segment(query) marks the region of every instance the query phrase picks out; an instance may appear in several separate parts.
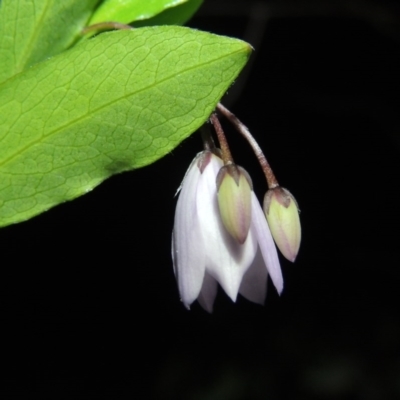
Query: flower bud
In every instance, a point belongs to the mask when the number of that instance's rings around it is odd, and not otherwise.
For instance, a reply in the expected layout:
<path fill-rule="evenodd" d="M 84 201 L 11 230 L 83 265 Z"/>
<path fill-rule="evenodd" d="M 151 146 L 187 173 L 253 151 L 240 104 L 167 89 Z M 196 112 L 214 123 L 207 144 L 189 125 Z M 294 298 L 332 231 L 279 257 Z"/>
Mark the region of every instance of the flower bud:
<path fill-rule="evenodd" d="M 289 191 L 279 186 L 278 187 L 268 190 L 264 198 L 263 208 L 273 237 L 277 246 L 280 250 L 284 257 L 293 262 L 294 262 L 297 256 L 301 239 L 301 230 L 298 207 L 295 199 Z"/>
<path fill-rule="evenodd" d="M 218 194 L 218 204 L 222 221 L 226 229 L 231 235 L 235 239 L 242 245 L 245 241 L 248 234 L 251 222 L 251 202 L 252 182 L 250 177 L 244 169 L 233 164 L 229 164 L 221 168 L 216 178 Z"/>

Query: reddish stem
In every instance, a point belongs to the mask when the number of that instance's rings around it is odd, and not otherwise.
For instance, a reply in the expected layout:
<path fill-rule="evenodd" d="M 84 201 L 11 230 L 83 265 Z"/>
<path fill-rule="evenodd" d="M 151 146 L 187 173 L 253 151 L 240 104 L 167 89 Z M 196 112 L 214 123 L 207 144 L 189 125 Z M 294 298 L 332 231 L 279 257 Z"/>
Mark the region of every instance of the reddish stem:
<path fill-rule="evenodd" d="M 233 160 L 226 137 L 223 131 L 222 127 L 216 114 L 214 113 L 210 115 L 210 120 L 214 127 L 216 132 L 222 153 L 222 159 L 225 165 L 232 164 L 234 163 Z"/>
<path fill-rule="evenodd" d="M 220 103 L 219 102 L 216 108 L 229 120 L 248 142 L 252 148 L 260 164 L 266 178 L 269 190 L 279 186 L 279 184 L 267 160 L 260 147 L 246 126 L 231 112 Z"/>

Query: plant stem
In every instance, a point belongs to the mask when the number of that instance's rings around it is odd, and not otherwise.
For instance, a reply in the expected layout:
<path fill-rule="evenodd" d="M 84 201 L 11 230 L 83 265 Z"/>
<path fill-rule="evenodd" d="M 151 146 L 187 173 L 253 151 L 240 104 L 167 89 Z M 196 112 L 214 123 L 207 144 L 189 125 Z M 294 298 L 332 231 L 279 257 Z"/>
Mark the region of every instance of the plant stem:
<path fill-rule="evenodd" d="M 216 114 L 214 113 L 210 115 L 210 120 L 214 127 L 216 132 L 222 153 L 222 159 L 224 163 L 224 165 L 234 164 L 233 158 L 230 151 L 229 146 L 224 133 L 222 127 Z"/>
<path fill-rule="evenodd" d="M 89 26 L 84 28 L 81 33 L 83 35 L 100 30 L 127 30 L 134 29 L 132 26 L 116 22 L 108 21 L 107 22 L 103 22 L 95 24 Z"/>
<path fill-rule="evenodd" d="M 246 126 L 230 111 L 219 102 L 216 109 L 222 113 L 234 126 L 244 137 L 248 142 L 252 148 L 260 164 L 266 178 L 269 190 L 279 186 L 279 184 L 267 160 L 260 147 Z"/>

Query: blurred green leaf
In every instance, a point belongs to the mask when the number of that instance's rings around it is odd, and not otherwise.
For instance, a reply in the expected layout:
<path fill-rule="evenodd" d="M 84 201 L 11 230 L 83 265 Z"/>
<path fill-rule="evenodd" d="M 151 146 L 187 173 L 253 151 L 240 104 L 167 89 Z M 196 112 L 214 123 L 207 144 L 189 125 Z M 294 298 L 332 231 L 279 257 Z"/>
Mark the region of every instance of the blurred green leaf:
<path fill-rule="evenodd" d="M 36 63 L 61 52 L 71 46 L 78 38 L 81 30 L 86 24 L 99 0 L 6 0 L 1 0 L 0 8 L 0 83 Z"/>
<path fill-rule="evenodd" d="M 94 14 L 90 22 L 90 25 L 107 21 L 113 21 L 127 24 L 138 20 L 149 19 L 167 9 L 189 1 L 187 0 L 147 0 L 145 1 L 141 0 L 104 0 Z"/>
<path fill-rule="evenodd" d="M 146 20 L 140 21 L 136 21 L 133 25 L 136 27 L 146 26 L 165 25 L 182 25 L 186 23 L 196 12 L 199 8 L 203 2 L 203 0 L 190 0 L 173 8 L 169 8 L 158 14 L 152 18 Z"/>
<path fill-rule="evenodd" d="M 8 80 L 0 86 L 0 226 L 25 220 L 57 204 L 86 193 L 112 174 L 150 164 L 167 154 L 206 120 L 219 100 L 245 64 L 252 48 L 242 41 L 175 26 L 163 26 L 105 33 L 83 43 Z"/>

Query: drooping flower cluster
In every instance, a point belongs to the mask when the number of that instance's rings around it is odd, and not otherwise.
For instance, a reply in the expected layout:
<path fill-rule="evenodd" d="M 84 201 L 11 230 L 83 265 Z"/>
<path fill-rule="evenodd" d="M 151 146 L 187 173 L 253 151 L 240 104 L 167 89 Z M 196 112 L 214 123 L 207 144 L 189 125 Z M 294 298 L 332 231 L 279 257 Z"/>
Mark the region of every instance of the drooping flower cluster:
<path fill-rule="evenodd" d="M 221 148 L 216 150 L 212 137 L 203 131 L 204 151 L 198 154 L 189 167 L 180 188 L 180 195 L 177 203 L 172 241 L 172 254 L 174 269 L 182 302 L 188 310 L 196 299 L 206 311 L 212 312 L 214 302 L 219 284 L 234 302 L 239 293 L 250 301 L 261 304 L 265 301 L 268 274 L 279 294 L 283 291 L 283 279 L 275 243 L 288 260 L 294 261 L 298 253 L 301 237 L 301 231 L 297 203 L 289 191 L 280 187 L 261 149 L 246 127 L 228 110 L 219 103 L 217 108 L 230 120 L 251 145 L 264 172 L 269 189 L 265 196 L 263 211 L 254 193 L 251 178 L 245 170 L 234 163 L 226 138 L 216 114 L 210 115 L 210 121 L 214 126 Z"/>
<path fill-rule="evenodd" d="M 230 234 L 223 223 L 219 205 L 216 180 L 219 172 L 223 166 L 222 160 L 210 151 L 205 151 L 198 154 L 191 164 L 182 183 L 176 210 L 172 242 L 172 253 L 175 273 L 182 302 L 188 308 L 197 299 L 206 310 L 211 312 L 217 291 L 217 281 L 234 302 L 239 293 L 251 301 L 263 304 L 265 299 L 268 272 L 279 294 L 283 288 L 283 280 L 277 253 L 265 216 L 253 191 L 249 188 L 251 216 L 239 215 L 239 219 L 249 220 L 248 234 L 242 243 Z"/>

